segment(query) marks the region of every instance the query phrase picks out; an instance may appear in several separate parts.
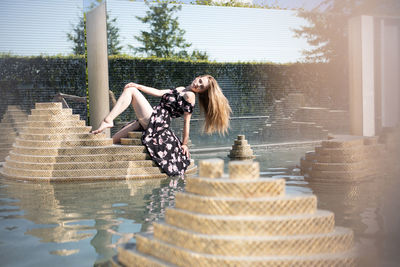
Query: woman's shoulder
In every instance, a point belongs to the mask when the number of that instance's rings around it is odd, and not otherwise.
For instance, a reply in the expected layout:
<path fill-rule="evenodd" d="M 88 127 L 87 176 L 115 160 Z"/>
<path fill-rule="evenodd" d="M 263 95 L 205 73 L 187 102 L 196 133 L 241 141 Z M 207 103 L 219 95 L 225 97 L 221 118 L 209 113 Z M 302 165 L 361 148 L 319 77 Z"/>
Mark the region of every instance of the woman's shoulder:
<path fill-rule="evenodd" d="M 179 87 L 177 87 L 176 90 L 180 93 L 186 89 L 185 87 L 181 86 Z"/>
<path fill-rule="evenodd" d="M 194 106 L 195 102 L 195 94 L 191 91 L 185 91 L 183 96 L 185 100 Z"/>
<path fill-rule="evenodd" d="M 181 86 L 182 87 L 177 87 L 176 90 L 186 101 L 193 105 L 195 104 L 195 94 L 191 91 L 186 89 L 185 87 Z"/>

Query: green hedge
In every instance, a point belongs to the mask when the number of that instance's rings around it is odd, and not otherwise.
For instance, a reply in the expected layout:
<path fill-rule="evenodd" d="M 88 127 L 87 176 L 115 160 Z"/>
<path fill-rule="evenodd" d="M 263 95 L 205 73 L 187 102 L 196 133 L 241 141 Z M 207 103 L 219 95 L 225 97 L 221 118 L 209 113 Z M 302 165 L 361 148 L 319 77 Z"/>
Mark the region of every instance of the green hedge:
<path fill-rule="evenodd" d="M 174 60 L 151 58 L 147 59 L 124 56 L 110 56 L 109 61 L 109 87 L 118 97 L 125 84 L 132 81 L 157 88 L 170 88 L 189 84 L 194 77 L 203 74 L 213 75 L 219 82 L 224 92 L 230 101 L 236 116 L 264 114 L 267 110 L 273 99 L 280 99 L 290 92 L 303 92 L 309 105 L 319 105 L 320 94 L 329 95 L 333 104 L 340 108 L 346 105 L 345 98 L 343 99 L 347 81 L 345 75 L 335 72 L 330 65 L 325 63 L 311 64 L 236 63 L 223 63 L 196 61 Z M 0 59 L 0 90 L 2 97 L 0 101 L 1 110 L 10 104 L 20 104 L 28 109 L 33 107 L 34 102 L 48 101 L 55 93 L 59 92 L 81 96 L 86 96 L 86 89 L 85 58 L 80 56 L 30 57 L 21 57 L 2 55 Z M 150 98 L 151 103 L 158 101 Z"/>

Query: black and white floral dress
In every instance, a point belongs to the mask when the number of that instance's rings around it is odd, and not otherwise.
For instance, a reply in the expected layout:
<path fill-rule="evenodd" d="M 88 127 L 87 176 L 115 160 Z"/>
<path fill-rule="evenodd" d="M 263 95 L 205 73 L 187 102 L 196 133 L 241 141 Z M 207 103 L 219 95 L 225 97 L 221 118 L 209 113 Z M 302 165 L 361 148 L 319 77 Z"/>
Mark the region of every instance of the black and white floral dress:
<path fill-rule="evenodd" d="M 142 142 L 146 147 L 151 157 L 162 169 L 168 176 L 182 176 L 186 170 L 190 163 L 190 158 L 183 153 L 181 140 L 178 138 L 170 128 L 171 118 L 181 117 L 185 112 L 192 113 L 194 108 L 194 106 L 190 103 L 175 89 L 174 89 L 169 93 L 164 94 L 161 99 L 160 104 L 154 107 L 147 130 L 143 133 Z"/>

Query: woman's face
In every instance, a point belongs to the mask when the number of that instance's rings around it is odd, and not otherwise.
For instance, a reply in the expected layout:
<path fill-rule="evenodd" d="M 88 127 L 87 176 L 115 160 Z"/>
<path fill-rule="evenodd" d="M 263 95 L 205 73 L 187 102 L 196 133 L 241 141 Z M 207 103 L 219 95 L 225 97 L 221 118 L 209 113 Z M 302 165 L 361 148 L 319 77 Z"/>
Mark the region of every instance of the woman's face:
<path fill-rule="evenodd" d="M 209 86 L 209 82 L 207 78 L 203 76 L 198 76 L 200 77 L 195 78 L 191 85 L 191 90 L 196 93 L 202 93 L 208 90 Z"/>

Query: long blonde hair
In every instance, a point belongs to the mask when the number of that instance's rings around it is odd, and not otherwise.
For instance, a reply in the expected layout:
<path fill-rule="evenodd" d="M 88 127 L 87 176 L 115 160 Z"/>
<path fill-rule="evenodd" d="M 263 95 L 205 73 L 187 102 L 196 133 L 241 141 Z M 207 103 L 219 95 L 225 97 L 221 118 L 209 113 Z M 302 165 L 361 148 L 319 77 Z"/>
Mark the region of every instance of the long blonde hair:
<path fill-rule="evenodd" d="M 223 94 L 222 91 L 217 82 L 211 75 L 205 75 L 209 82 L 209 86 L 208 90 L 203 93 L 199 93 L 199 99 L 200 109 L 204 114 L 205 117 L 204 130 L 205 133 L 210 134 L 217 132 L 224 135 L 228 131 L 230 118 L 231 108 L 227 99 Z"/>

